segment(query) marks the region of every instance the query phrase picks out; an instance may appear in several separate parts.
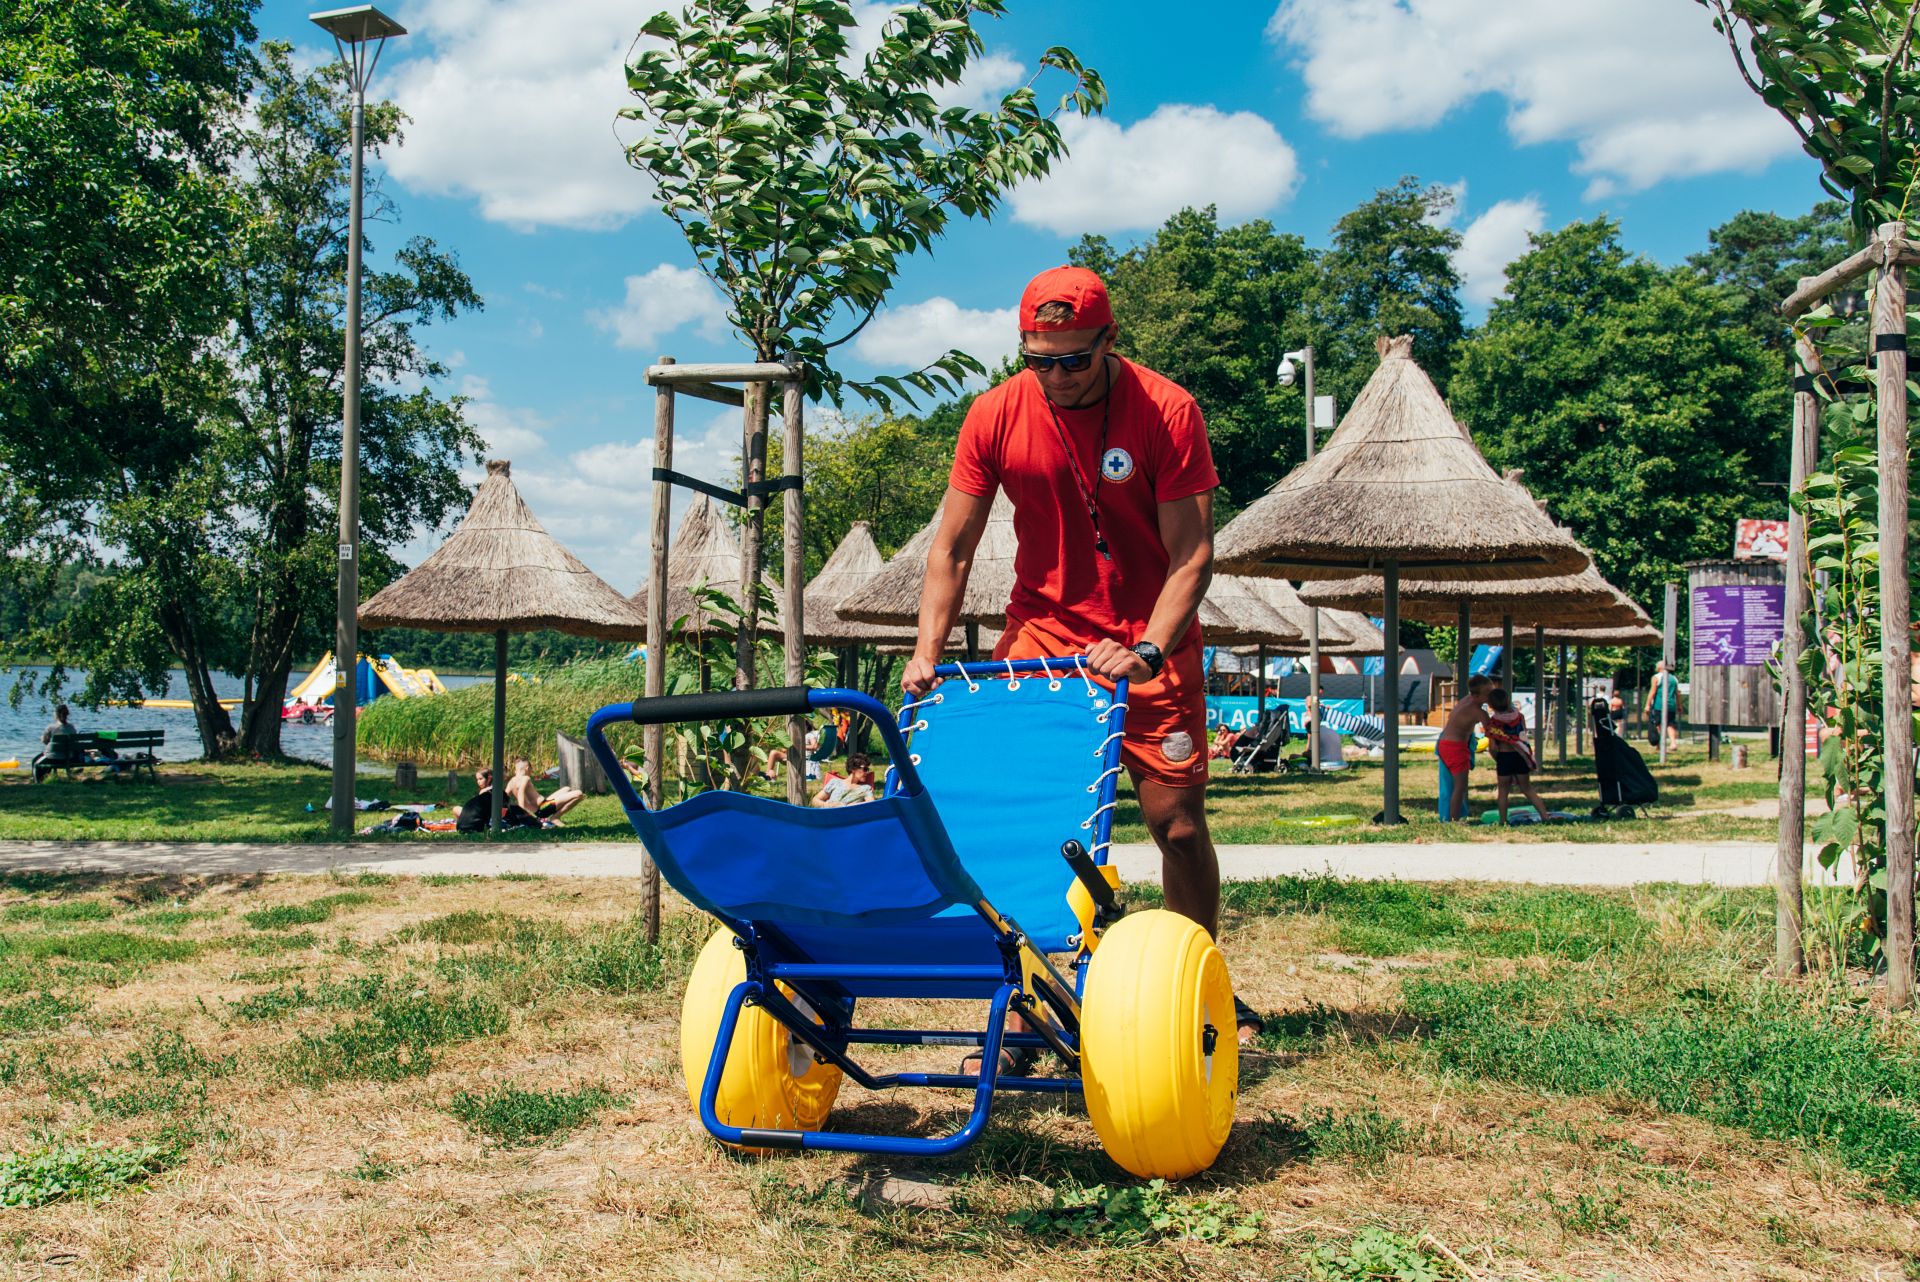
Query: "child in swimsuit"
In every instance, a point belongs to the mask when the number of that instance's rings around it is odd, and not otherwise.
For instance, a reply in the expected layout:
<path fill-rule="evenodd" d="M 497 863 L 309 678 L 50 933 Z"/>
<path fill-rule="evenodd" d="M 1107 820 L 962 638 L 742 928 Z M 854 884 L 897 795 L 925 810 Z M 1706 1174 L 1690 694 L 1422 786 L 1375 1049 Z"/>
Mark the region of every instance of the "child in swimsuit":
<path fill-rule="evenodd" d="M 1472 742 L 1478 723 L 1484 714 L 1486 697 L 1493 683 L 1487 676 L 1475 676 L 1469 681 L 1466 694 L 1450 711 L 1435 748 L 1440 765 L 1440 817 L 1444 822 L 1465 818 L 1469 775 L 1472 764 Z"/>
<path fill-rule="evenodd" d="M 1495 763 L 1497 779 L 1497 803 L 1503 825 L 1508 821 L 1508 801 L 1510 789 L 1517 785 L 1532 805 L 1541 821 L 1547 820 L 1548 811 L 1531 782 L 1531 775 L 1538 766 L 1527 740 L 1527 726 L 1524 714 L 1513 705 L 1511 693 L 1497 686 L 1487 697 L 1488 714 L 1483 725 Z"/>

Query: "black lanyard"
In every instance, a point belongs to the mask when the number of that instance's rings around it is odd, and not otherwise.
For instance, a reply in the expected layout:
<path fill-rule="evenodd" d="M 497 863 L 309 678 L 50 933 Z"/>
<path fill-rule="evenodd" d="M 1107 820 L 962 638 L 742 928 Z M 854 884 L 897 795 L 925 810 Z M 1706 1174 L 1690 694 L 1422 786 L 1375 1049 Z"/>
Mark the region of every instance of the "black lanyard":
<path fill-rule="evenodd" d="M 1103 560 L 1110 561 L 1110 549 L 1101 530 L 1099 510 L 1093 485 L 1086 480 L 1079 466 L 1076 452 L 1057 407 L 1043 390 L 1042 395 L 1046 400 L 1067 458 L 1068 468 L 1085 505 L 1095 537 L 1094 548 Z M 1103 373 L 1105 385 L 1102 401 L 1102 414 L 1098 460 L 1104 461 L 1107 445 L 1109 417 L 1113 386 L 1110 369 L 1103 360 Z"/>

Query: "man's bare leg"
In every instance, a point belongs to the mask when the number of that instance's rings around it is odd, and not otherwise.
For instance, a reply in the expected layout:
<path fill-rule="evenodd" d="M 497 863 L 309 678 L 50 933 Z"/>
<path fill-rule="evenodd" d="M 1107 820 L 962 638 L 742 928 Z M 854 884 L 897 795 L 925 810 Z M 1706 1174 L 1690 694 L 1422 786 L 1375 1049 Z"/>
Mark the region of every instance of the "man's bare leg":
<path fill-rule="evenodd" d="M 1219 860 L 1206 823 L 1204 786 L 1171 786 L 1133 775 L 1145 823 L 1162 855 L 1162 881 L 1167 907 L 1198 923 L 1217 939 L 1220 896 Z M 1238 1012 L 1238 1040 L 1245 1043 L 1261 1030 L 1262 1022 L 1250 1008 Z"/>

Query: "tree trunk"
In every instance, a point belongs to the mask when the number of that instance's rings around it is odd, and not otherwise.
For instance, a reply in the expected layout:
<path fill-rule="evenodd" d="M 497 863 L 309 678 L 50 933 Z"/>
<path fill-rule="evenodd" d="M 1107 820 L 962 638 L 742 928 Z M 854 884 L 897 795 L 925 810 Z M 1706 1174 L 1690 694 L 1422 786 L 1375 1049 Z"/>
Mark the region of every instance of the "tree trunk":
<path fill-rule="evenodd" d="M 219 702 L 208 663 L 197 631 L 184 608 L 176 604 L 160 610 L 160 621 L 170 649 L 183 668 L 205 760 L 217 760 L 231 753 L 234 745 L 233 725 L 226 708 Z"/>

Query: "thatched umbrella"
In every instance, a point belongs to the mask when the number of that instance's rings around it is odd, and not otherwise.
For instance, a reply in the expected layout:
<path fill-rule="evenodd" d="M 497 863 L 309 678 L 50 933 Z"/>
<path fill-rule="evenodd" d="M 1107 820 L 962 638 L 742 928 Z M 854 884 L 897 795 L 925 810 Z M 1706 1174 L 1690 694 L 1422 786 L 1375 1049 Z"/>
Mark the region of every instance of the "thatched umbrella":
<path fill-rule="evenodd" d="M 677 620 L 687 620 L 681 634 L 695 638 L 721 624 L 731 628 L 735 621 L 730 612 L 707 610 L 694 595 L 692 590 L 703 583 L 734 596 L 739 595 L 742 570 L 742 550 L 734 531 L 721 516 L 712 499 L 701 493 L 692 500 L 669 547 L 666 619 L 670 630 Z M 758 632 L 769 637 L 782 637 L 783 616 L 761 614 Z M 643 584 L 630 600 L 642 618 L 646 616 L 648 588 Z M 763 581 L 770 590 L 778 588 L 773 578 L 763 575 Z"/>
<path fill-rule="evenodd" d="M 1584 553 L 1485 462 L 1449 411 L 1436 388 L 1411 357 L 1411 336 L 1379 340 L 1380 363 L 1323 449 L 1232 520 L 1215 538 L 1216 567 L 1224 571 L 1304 579 L 1342 578 L 1373 571 L 1383 576 L 1385 668 L 1391 682 L 1398 670 L 1398 579 L 1403 570 L 1425 578 L 1481 579 L 1534 577 L 1576 572 L 1588 563 Z M 1386 714 L 1384 822 L 1398 823 L 1398 717 Z"/>
<path fill-rule="evenodd" d="M 1272 576 L 1237 576 L 1247 589 L 1290 623 L 1305 636 L 1310 627 L 1315 610 L 1303 602 L 1299 594 L 1287 580 Z M 1354 645 L 1364 639 L 1355 635 L 1343 624 L 1329 617 L 1328 611 L 1320 611 L 1320 638 L 1322 650 L 1329 653 L 1338 652 L 1337 647 Z M 1297 653 L 1297 643 L 1284 643 L 1273 648 L 1283 653 Z"/>
<path fill-rule="evenodd" d="M 1014 587 L 1014 565 L 1017 548 L 1012 504 L 1003 490 L 996 495 L 972 563 L 957 621 L 967 627 L 969 658 L 979 655 L 978 628 L 1003 628 L 1006 608 Z M 842 600 L 837 608 L 840 617 L 864 623 L 917 627 L 928 553 L 942 518 L 938 512 L 865 586 Z"/>
<path fill-rule="evenodd" d="M 1257 714 L 1265 715 L 1267 702 L 1266 655 L 1269 647 L 1287 646 L 1306 642 L 1306 631 L 1280 611 L 1260 589 L 1268 580 L 1247 576 L 1215 574 L 1196 612 L 1207 642 L 1220 647 L 1257 647 Z"/>
<path fill-rule="evenodd" d="M 885 626 L 843 618 L 837 611 L 840 602 L 872 581 L 886 565 L 865 521 L 855 521 L 817 574 L 804 588 L 804 634 L 808 645 L 831 646 L 912 642 L 917 630 L 907 625 Z"/>
<path fill-rule="evenodd" d="M 635 640 L 645 637 L 645 615 L 552 538 L 534 516 L 510 480 L 510 462 L 493 459 L 465 518 L 443 545 L 402 578 L 383 589 L 358 609 L 361 628 L 412 627 L 451 632 L 492 632 L 495 638 L 495 682 L 493 743 L 493 832 L 501 830 L 504 805 L 504 736 L 507 634 L 548 629 L 605 640 Z"/>

